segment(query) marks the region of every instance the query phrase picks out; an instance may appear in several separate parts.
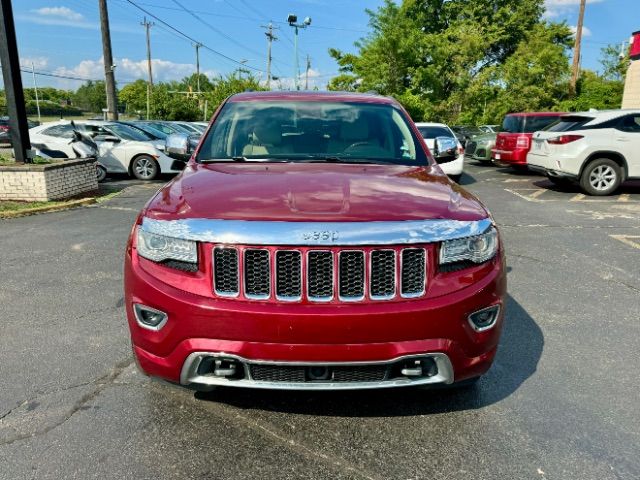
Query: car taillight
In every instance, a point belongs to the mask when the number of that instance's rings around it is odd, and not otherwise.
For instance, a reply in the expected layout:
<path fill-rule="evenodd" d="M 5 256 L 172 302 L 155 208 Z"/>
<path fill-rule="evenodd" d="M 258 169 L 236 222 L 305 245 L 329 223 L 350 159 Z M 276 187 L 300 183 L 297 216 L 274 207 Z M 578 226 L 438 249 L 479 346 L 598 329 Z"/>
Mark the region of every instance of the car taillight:
<path fill-rule="evenodd" d="M 4 131 L 8 131 L 9 130 L 9 126 L 5 125 L 0 125 L 0 130 Z"/>
<path fill-rule="evenodd" d="M 548 143 L 554 145 L 562 145 L 576 141 L 583 138 L 583 136 L 581 135 L 562 135 L 557 137 L 548 139 L 547 140 Z"/>
<path fill-rule="evenodd" d="M 529 137 L 525 136 L 518 136 L 516 142 L 516 148 L 521 149 L 529 149 L 530 144 L 529 143 Z"/>

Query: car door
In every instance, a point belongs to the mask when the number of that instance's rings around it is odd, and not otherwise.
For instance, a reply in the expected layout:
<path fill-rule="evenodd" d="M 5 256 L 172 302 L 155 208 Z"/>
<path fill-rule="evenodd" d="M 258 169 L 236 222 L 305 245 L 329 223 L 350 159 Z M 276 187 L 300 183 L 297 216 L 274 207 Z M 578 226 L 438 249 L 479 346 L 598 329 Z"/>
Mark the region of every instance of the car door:
<path fill-rule="evenodd" d="M 640 113 L 626 115 L 622 118 L 616 128 L 615 137 L 615 141 L 618 148 L 625 158 L 627 162 L 628 172 L 628 177 L 640 177 Z"/>
<path fill-rule="evenodd" d="M 50 150 L 58 150 L 64 153 L 69 158 L 75 158 L 75 154 L 70 143 L 73 138 L 73 127 L 69 124 L 59 124 L 43 129 L 38 133 L 33 135 L 32 142 L 36 144 L 44 144 L 45 147 Z"/>
<path fill-rule="evenodd" d="M 106 168 L 108 172 L 116 172 L 125 173 L 128 171 L 126 161 L 126 148 L 123 144 L 124 142 L 113 132 L 106 127 L 101 125 L 85 125 L 86 130 L 90 132 L 97 144 L 99 149 L 99 162 Z"/>

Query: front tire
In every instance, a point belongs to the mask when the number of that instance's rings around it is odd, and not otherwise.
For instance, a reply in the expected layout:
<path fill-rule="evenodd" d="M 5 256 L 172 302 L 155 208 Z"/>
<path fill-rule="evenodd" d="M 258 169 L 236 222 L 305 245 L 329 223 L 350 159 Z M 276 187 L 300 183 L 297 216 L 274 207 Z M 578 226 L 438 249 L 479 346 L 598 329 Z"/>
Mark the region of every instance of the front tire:
<path fill-rule="evenodd" d="M 582 173 L 580 180 L 580 185 L 582 189 L 586 194 L 594 196 L 604 196 L 613 194 L 619 187 L 622 181 L 622 170 L 618 164 L 609 158 L 599 158 L 589 163 Z"/>
<path fill-rule="evenodd" d="M 99 183 L 105 180 L 107 175 L 107 171 L 104 167 L 100 165 L 96 165 L 96 172 L 97 180 Z"/>
<path fill-rule="evenodd" d="M 462 174 L 457 174 L 459 175 L 450 175 L 449 178 L 453 181 L 458 184 L 460 183 L 460 180 L 462 176 Z"/>
<path fill-rule="evenodd" d="M 145 181 L 149 181 L 155 179 L 161 171 L 156 160 L 150 156 L 146 155 L 140 155 L 133 160 L 131 170 L 134 176 L 138 179 Z"/>

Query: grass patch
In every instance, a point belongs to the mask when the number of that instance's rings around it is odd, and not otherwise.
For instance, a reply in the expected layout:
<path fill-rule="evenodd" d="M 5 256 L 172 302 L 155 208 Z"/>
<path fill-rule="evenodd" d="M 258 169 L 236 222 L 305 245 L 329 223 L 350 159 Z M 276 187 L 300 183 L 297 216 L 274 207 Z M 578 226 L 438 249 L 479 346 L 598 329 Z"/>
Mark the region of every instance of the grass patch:
<path fill-rule="evenodd" d="M 100 185 L 98 191 L 90 192 L 62 201 L 40 201 L 34 202 L 12 201 L 4 201 L 0 200 L 0 219 L 4 213 L 6 217 L 14 214 L 21 214 L 36 213 L 39 211 L 47 211 L 50 209 L 62 209 L 75 206 L 89 202 L 101 203 L 114 197 L 121 192 L 123 188 L 106 185 Z"/>

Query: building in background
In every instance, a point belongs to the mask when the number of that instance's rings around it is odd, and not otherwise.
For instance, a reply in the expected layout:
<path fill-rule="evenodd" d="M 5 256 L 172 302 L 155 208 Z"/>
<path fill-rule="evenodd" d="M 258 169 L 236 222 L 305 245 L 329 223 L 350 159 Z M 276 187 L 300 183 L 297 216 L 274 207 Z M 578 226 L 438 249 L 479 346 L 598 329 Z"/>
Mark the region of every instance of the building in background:
<path fill-rule="evenodd" d="M 630 49 L 630 65 L 627 71 L 622 103 L 622 108 L 640 108 L 640 31 L 637 31 L 632 34 Z"/>

